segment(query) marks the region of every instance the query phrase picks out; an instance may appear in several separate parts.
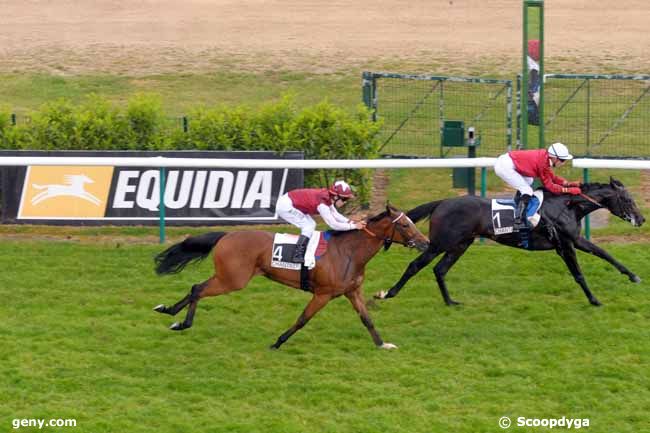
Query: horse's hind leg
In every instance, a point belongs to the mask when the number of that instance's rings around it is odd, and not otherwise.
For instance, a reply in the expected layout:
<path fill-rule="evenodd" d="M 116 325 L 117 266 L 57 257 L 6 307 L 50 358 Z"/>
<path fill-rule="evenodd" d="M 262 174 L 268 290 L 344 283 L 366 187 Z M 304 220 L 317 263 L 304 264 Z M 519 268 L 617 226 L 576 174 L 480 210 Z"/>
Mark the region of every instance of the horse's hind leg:
<path fill-rule="evenodd" d="M 273 349 L 278 349 L 283 344 L 296 332 L 306 325 L 308 321 L 330 301 L 332 295 L 326 294 L 314 294 L 314 295 L 294 325 L 281 335 L 277 340 L 270 348 Z"/>
<path fill-rule="evenodd" d="M 200 297 L 200 292 L 208 285 L 210 280 L 208 280 L 202 283 L 193 285 L 190 293 L 177 304 L 175 305 L 184 304 L 179 309 L 179 310 L 183 308 L 189 304 L 188 313 L 187 311 L 186 317 L 182 323 L 176 322 L 170 326 L 170 329 L 178 331 L 189 328 L 192 326 L 194 316 L 196 309 L 197 304 Z"/>
<path fill-rule="evenodd" d="M 212 279 L 211 279 L 199 284 L 194 285 L 189 293 L 177 303 L 170 307 L 165 306 L 164 304 L 160 304 L 153 309 L 159 313 L 168 314 L 174 316 L 183 309 L 189 304 L 193 301 L 193 293 L 195 294 L 194 299 L 199 300 L 196 297 L 196 293 L 200 293 L 203 288 L 207 287 Z"/>
<path fill-rule="evenodd" d="M 168 307 L 163 304 L 159 304 L 158 306 L 154 307 L 154 311 L 165 314 L 175 315 L 189 304 L 191 294 L 188 294 L 178 302 L 172 306 Z"/>
<path fill-rule="evenodd" d="M 423 268 L 429 264 L 440 252 L 438 249 L 432 249 L 430 248 L 411 262 L 398 282 L 387 292 L 381 291 L 373 296 L 377 299 L 385 299 L 395 297 L 407 282 Z"/>
<path fill-rule="evenodd" d="M 245 287 L 245 282 L 236 285 L 232 281 L 224 282 L 223 277 L 214 276 L 200 284 L 194 285 L 189 294 L 178 304 L 185 302 L 185 305 L 189 305 L 185 319 L 182 323 L 177 322 L 171 325 L 170 329 L 179 331 L 189 328 L 192 326 L 197 305 L 199 300 L 206 297 L 225 294 Z"/>

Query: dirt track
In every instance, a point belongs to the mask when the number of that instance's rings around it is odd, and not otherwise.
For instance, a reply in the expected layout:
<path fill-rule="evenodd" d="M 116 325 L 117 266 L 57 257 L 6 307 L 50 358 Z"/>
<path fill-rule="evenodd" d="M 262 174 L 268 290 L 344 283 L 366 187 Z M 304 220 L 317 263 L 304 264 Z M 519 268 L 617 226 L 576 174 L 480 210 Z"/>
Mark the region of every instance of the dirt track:
<path fill-rule="evenodd" d="M 398 59 L 412 64 L 414 69 L 440 73 L 450 70 L 461 71 L 481 65 L 490 70 L 502 70 L 511 73 L 518 69 L 521 43 L 521 0 L 427 0 L 358 2 L 337 0 L 187 0 L 183 2 L 118 0 L 97 2 L 82 0 L 0 0 L 0 72 L 39 71 L 64 75 L 97 72 L 108 72 L 135 75 L 175 71 L 204 72 L 222 68 L 262 70 L 278 68 L 317 72 L 389 65 Z M 650 33 L 647 29 L 650 2 L 637 0 L 621 2 L 577 0 L 552 0 L 546 2 L 546 46 L 547 70 L 612 72 L 624 70 L 650 72 Z"/>

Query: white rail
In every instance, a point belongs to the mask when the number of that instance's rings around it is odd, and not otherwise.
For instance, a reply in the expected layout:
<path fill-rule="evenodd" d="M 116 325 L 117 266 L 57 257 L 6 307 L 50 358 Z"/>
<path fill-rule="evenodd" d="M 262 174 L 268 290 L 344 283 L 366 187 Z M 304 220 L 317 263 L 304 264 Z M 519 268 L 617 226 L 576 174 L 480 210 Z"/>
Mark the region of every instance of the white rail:
<path fill-rule="evenodd" d="M 17 156 L 12 157 L 0 157 L 0 166 L 103 166 L 126 167 L 152 167 L 159 168 L 178 167 L 251 168 L 262 168 L 333 169 L 376 168 L 463 168 L 472 167 L 481 168 L 482 195 L 485 190 L 486 168 L 494 166 L 496 158 L 481 157 L 477 158 L 404 159 L 344 160 L 291 160 L 279 159 L 275 160 L 255 159 L 178 158 L 162 157 L 47 157 Z M 645 160 L 628 160 L 594 159 L 583 158 L 573 160 L 573 167 L 586 169 L 596 168 L 650 170 L 650 161 Z M 160 243 L 164 242 L 165 236 L 165 224 L 164 207 L 161 207 L 160 218 Z M 587 221 L 587 236 L 589 237 L 589 226 Z"/>
<path fill-rule="evenodd" d="M 492 167 L 497 158 L 451 158 L 429 159 L 384 159 L 362 160 L 326 160 L 240 159 L 180 158 L 158 157 L 26 157 L 0 157 L 0 166 L 109 166 L 132 167 L 213 167 L 236 168 L 280 168 L 309 169 L 328 168 L 332 169 L 369 168 L 441 168 L 464 167 Z"/>
<path fill-rule="evenodd" d="M 650 160 L 625 160 L 603 159 L 594 159 L 584 158 L 582 159 L 575 159 L 573 162 L 573 166 L 577 168 L 598 168 L 621 169 L 650 170 Z"/>
<path fill-rule="evenodd" d="M 67 165 L 75 166 L 148 167 L 213 167 L 236 168 L 304 168 L 308 169 L 321 168 L 414 168 L 493 167 L 497 158 L 438 158 L 416 159 L 239 159 L 213 158 L 172 158 L 160 156 L 154 157 L 95 157 L 73 156 L 6 156 L 0 158 L 0 166 L 50 165 L 55 166 Z M 650 160 L 608 159 L 600 159 L 580 158 L 573 160 L 573 166 L 577 168 L 602 168 L 644 170 L 650 170 Z"/>
<path fill-rule="evenodd" d="M 25 156 L 23 157 L 0 157 L 0 166 L 110 166 L 133 167 L 198 167 L 251 168 L 285 168 L 322 169 L 343 168 L 347 169 L 360 168 L 435 168 L 492 167 L 497 159 L 488 157 L 470 158 L 392 159 L 352 160 L 300 160 L 270 159 L 233 159 L 199 158 L 143 157 L 37 157 Z M 577 168 L 600 168 L 650 170 L 650 160 L 627 160 L 579 158 L 572 161 L 573 166 Z"/>

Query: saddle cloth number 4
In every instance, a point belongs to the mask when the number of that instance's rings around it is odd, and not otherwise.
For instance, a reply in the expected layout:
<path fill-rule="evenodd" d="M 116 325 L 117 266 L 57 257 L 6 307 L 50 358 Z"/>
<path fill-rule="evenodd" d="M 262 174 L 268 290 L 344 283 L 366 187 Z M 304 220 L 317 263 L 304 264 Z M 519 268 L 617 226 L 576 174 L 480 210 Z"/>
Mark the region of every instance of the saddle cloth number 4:
<path fill-rule="evenodd" d="M 302 264 L 298 263 L 293 263 L 292 260 L 298 238 L 296 235 L 276 233 L 274 238 L 274 242 L 272 247 L 271 262 L 272 267 L 288 269 L 299 270 Z"/>
<path fill-rule="evenodd" d="M 283 259 L 283 245 L 275 245 L 275 247 L 273 251 L 272 257 L 274 261 L 282 261 Z"/>

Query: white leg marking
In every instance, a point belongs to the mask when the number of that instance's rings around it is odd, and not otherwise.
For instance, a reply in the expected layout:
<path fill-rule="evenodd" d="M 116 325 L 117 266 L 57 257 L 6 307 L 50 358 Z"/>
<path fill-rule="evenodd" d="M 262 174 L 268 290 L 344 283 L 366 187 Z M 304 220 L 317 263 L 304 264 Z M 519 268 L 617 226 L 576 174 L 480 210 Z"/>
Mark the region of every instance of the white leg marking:
<path fill-rule="evenodd" d="M 399 347 L 391 343 L 384 342 L 380 347 L 381 349 L 385 349 L 389 350 L 392 349 L 396 349 Z"/>

